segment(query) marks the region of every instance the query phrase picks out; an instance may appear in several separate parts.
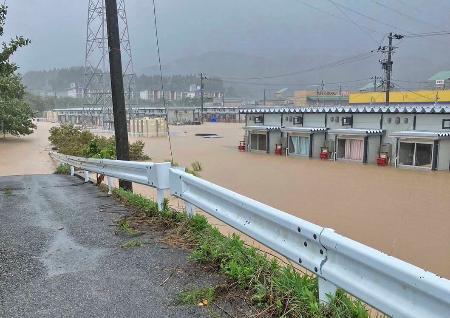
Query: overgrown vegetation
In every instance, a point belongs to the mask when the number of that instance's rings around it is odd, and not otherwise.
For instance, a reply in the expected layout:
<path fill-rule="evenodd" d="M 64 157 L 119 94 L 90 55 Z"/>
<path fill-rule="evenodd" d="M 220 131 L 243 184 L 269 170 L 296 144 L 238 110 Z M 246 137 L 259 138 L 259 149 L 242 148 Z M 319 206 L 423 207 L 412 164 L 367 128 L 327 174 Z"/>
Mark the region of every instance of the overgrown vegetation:
<path fill-rule="evenodd" d="M 71 124 L 65 124 L 58 127 L 51 127 L 50 132 L 49 141 L 57 148 L 60 153 L 68 155 L 79 156 L 91 158 L 112 159 L 116 159 L 115 142 L 114 136 L 110 137 L 97 136 L 87 130 L 84 130 Z M 130 160 L 140 161 L 151 160 L 144 152 L 145 143 L 141 141 L 137 141 L 132 143 L 129 148 Z"/>
<path fill-rule="evenodd" d="M 56 168 L 55 174 L 69 175 L 70 173 L 70 165 L 63 163 Z"/>
<path fill-rule="evenodd" d="M 144 234 L 140 232 L 135 229 L 130 223 L 127 219 L 123 219 L 119 221 L 117 225 L 117 229 L 116 234 L 122 234 L 129 237 L 136 237 L 141 235 Z"/>
<path fill-rule="evenodd" d="M 199 161 L 195 161 L 193 162 L 192 162 L 190 167 L 185 168 L 185 172 L 186 172 L 195 176 L 199 177 L 200 175 L 200 173 L 203 169 L 201 164 Z M 173 167 L 177 167 L 180 166 L 178 162 L 173 161 L 169 159 L 166 159 L 165 162 L 170 162 Z"/>
<path fill-rule="evenodd" d="M 195 246 L 192 252 L 191 257 L 194 261 L 212 266 L 232 280 L 242 290 L 252 295 L 250 300 L 255 306 L 260 306 L 262 311 L 276 317 L 350 317 L 361 318 L 370 316 L 362 303 L 351 298 L 343 291 L 339 291 L 334 297 L 330 297 L 330 304 L 322 304 L 318 298 L 318 285 L 317 278 L 300 273 L 291 266 L 282 265 L 274 259 L 270 259 L 263 253 L 255 248 L 246 246 L 238 235 L 225 236 L 216 228 L 210 225 L 205 217 L 196 215 L 191 218 L 169 207 L 166 200 L 162 211 L 158 212 L 156 203 L 149 199 L 117 188 L 113 193 L 122 201 L 148 216 L 162 219 L 190 246 Z M 194 292 L 188 292 L 181 295 L 185 303 L 198 304 L 200 298 L 213 300 L 215 293 L 211 289 Z"/>

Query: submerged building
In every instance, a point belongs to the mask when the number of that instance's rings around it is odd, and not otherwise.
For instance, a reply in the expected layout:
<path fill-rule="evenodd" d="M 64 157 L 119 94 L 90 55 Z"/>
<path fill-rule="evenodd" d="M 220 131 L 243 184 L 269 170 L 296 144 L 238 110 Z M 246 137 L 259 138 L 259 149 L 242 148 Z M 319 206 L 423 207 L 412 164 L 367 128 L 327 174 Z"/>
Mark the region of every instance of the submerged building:
<path fill-rule="evenodd" d="M 450 105 L 418 106 L 369 106 L 283 108 L 279 107 L 268 108 L 240 109 L 241 114 L 246 114 L 245 137 L 246 149 L 250 151 L 282 154 L 288 156 L 294 156 L 335 160 L 343 160 L 384 165 L 393 165 L 397 167 L 410 167 L 434 170 L 450 170 Z"/>

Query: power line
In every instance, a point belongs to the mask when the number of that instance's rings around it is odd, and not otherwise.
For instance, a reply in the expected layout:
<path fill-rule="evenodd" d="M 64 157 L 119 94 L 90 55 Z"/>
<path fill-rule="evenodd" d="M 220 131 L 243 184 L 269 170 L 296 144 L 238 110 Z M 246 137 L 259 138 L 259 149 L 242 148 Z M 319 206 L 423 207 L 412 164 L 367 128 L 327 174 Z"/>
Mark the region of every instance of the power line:
<path fill-rule="evenodd" d="M 168 109 L 166 103 L 164 89 L 162 66 L 160 52 L 159 39 L 157 22 L 157 18 L 155 0 L 152 0 L 153 6 L 154 25 L 155 29 L 155 35 L 157 51 L 158 61 L 159 65 L 160 77 L 161 88 L 162 94 L 163 106 L 165 110 L 166 114 L 166 126 L 169 143 L 171 162 L 174 162 L 170 132 L 169 128 L 169 124 Z"/>
<path fill-rule="evenodd" d="M 331 0 L 327 0 L 329 1 L 333 3 L 333 4 L 351 12 L 355 14 L 363 17 L 379 24 L 381 24 L 387 26 L 387 27 L 396 29 L 401 30 L 406 32 L 410 32 L 409 31 L 396 26 L 391 24 L 377 19 L 353 9 L 353 8 L 347 6 L 336 2 L 337 1 Z"/>
<path fill-rule="evenodd" d="M 279 74 L 269 75 L 265 76 L 245 77 L 237 77 L 215 76 L 225 79 L 229 79 L 234 80 L 232 79 L 243 80 L 254 80 L 274 78 L 286 77 L 298 75 L 304 73 L 335 67 L 344 65 L 346 64 L 358 62 L 367 59 L 371 57 L 375 54 L 375 49 L 368 52 L 362 53 L 335 61 L 309 68 L 292 72 Z"/>
<path fill-rule="evenodd" d="M 343 9 L 336 5 L 336 3 L 330 0 L 328 0 L 331 4 L 335 6 L 335 8 L 339 10 L 343 16 L 345 16 L 348 21 L 354 25 L 361 31 L 368 35 L 374 42 L 377 42 L 370 32 L 366 31 L 368 30 L 363 31 L 361 30 L 365 27 L 356 22 L 352 19 L 350 17 Z M 377 32 L 373 30 L 372 30 L 372 32 Z"/>
<path fill-rule="evenodd" d="M 418 96 L 422 97 L 431 101 L 435 101 L 436 100 L 429 97 L 416 92 L 406 88 L 399 85 L 395 82 L 394 84 L 398 87 L 403 90 L 405 90 Z"/>
<path fill-rule="evenodd" d="M 376 4 L 386 9 L 394 12 L 401 16 L 405 17 L 409 19 L 423 24 L 431 26 L 436 28 L 437 26 L 428 22 L 417 18 L 413 16 L 407 14 L 397 9 L 382 3 L 376 0 L 374 0 L 375 4 Z"/>
<path fill-rule="evenodd" d="M 450 31 L 447 31 L 443 30 L 445 31 L 440 31 L 421 33 L 408 33 L 404 35 L 407 38 L 417 38 L 435 36 L 439 36 L 450 35 Z"/>
<path fill-rule="evenodd" d="M 321 82 L 316 82 L 304 83 L 306 82 L 298 83 L 292 83 L 294 82 L 289 83 L 261 82 L 252 82 L 237 80 L 222 80 L 223 82 L 228 83 L 233 83 L 250 85 L 273 86 L 312 86 L 321 85 Z M 363 79 L 350 80 L 346 81 L 330 82 L 324 82 L 325 85 L 331 85 L 344 84 L 362 82 L 368 81 L 371 79 L 369 78 L 361 78 Z"/>
<path fill-rule="evenodd" d="M 299 0 L 295 0 L 299 3 L 305 6 L 330 16 L 344 21 L 348 23 L 353 23 L 344 17 L 337 15 L 334 14 L 330 12 L 314 6 L 304 1 Z M 379 32 L 379 31 L 372 29 L 366 26 L 361 25 L 361 26 L 359 27 L 364 28 L 369 31 L 375 32 Z"/>

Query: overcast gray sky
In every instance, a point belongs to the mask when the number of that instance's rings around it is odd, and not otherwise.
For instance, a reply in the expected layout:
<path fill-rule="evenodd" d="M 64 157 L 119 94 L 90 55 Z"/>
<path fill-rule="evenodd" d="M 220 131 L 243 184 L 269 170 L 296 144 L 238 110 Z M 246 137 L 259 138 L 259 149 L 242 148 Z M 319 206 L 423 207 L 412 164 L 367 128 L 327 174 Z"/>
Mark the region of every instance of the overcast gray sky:
<path fill-rule="evenodd" d="M 445 0 L 314 0 L 156 0 L 158 14 L 162 61 L 166 63 L 182 57 L 191 56 L 211 51 L 229 51 L 276 59 L 295 56 L 301 52 L 319 56 L 332 52 L 333 55 L 345 57 L 376 48 L 387 32 L 392 31 L 402 33 L 450 30 L 450 3 Z M 21 72 L 70 66 L 83 65 L 88 0 L 6 0 L 9 7 L 6 37 L 17 34 L 24 35 L 32 40 L 32 44 L 16 55 L 14 59 L 21 67 Z M 156 64 L 154 33 L 151 0 L 127 0 L 126 4 L 135 65 L 138 72 L 148 66 Z M 405 58 L 431 64 L 436 68 L 450 66 L 448 51 L 450 44 L 450 35 L 432 38 L 406 39 L 400 43 L 396 58 L 400 60 Z"/>

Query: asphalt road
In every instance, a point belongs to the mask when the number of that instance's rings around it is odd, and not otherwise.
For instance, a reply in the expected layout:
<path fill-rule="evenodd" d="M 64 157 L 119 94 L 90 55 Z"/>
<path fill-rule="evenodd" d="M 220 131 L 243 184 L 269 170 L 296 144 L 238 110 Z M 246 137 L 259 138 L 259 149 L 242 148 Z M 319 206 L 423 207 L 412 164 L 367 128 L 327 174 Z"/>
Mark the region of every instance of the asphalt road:
<path fill-rule="evenodd" d="M 130 239 L 115 235 L 114 221 L 128 212 L 126 208 L 101 192 L 93 184 L 85 184 L 76 177 L 52 175 L 0 177 L 0 317 L 208 317 L 206 310 L 196 307 L 178 305 L 175 300 L 181 291 L 200 286 L 208 286 L 221 279 L 215 275 L 204 272 L 188 261 L 188 252 L 159 243 L 157 234 L 149 238 L 151 243 L 138 248 L 123 249 L 119 246 Z"/>

